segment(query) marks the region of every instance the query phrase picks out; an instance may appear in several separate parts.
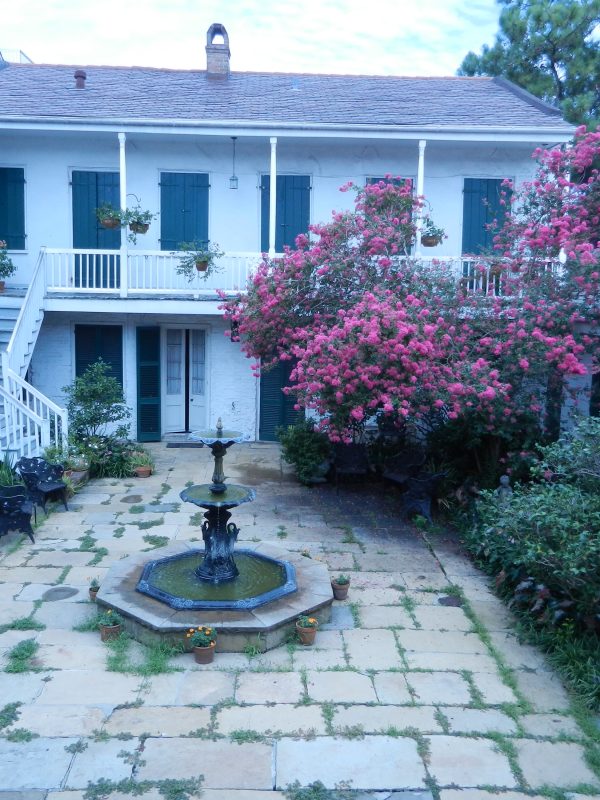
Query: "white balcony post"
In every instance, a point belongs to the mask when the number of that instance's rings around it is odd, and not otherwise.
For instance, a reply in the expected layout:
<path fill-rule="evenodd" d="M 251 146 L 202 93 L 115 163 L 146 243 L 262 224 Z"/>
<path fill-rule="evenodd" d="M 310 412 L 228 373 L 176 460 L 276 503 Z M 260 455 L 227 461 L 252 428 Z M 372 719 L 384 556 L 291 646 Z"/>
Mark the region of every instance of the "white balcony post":
<path fill-rule="evenodd" d="M 269 217 L 269 256 L 272 257 L 275 255 L 276 238 L 276 201 L 277 195 L 276 190 L 277 170 L 276 159 L 277 137 L 270 137 L 270 144 L 271 149 L 270 160 L 270 194 Z"/>
<path fill-rule="evenodd" d="M 419 197 L 424 196 L 424 161 L 426 144 L 427 144 L 426 140 L 419 140 L 419 151 L 417 177 L 417 185 L 416 190 Z M 421 258 L 421 236 L 422 226 L 423 210 L 421 209 L 417 218 L 417 234 L 416 238 L 417 250 L 417 256 Z"/>
<path fill-rule="evenodd" d="M 119 147 L 119 164 L 120 186 L 120 207 L 123 211 L 126 207 L 127 199 L 126 164 L 126 135 L 123 131 L 118 133 Z M 120 296 L 124 298 L 128 296 L 128 260 L 127 235 L 127 228 L 122 226 L 121 231 L 120 256 Z"/>

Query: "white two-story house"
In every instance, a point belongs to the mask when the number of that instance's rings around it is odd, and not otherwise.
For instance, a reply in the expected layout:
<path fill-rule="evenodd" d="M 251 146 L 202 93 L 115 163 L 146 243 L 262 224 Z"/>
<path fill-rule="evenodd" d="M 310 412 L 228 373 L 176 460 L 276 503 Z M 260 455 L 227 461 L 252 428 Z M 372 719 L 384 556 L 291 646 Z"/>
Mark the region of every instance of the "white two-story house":
<path fill-rule="evenodd" d="M 257 381 L 238 344 L 228 339 L 216 289 L 232 292 L 243 288 L 261 252 L 278 253 L 312 222 L 327 221 L 332 210 L 347 207 L 353 199 L 337 190 L 350 180 L 358 184 L 390 174 L 412 179 L 417 192 L 428 197 L 434 219 L 448 233 L 444 243 L 422 255 L 451 259 L 458 272 L 464 268 L 465 256 L 490 244 L 486 223 L 500 212 L 499 189 L 504 178 L 520 182 L 533 174 L 532 150 L 567 141 L 574 132 L 555 110 L 509 82 L 495 78 L 439 78 L 231 72 L 229 41 L 225 27 L 214 23 L 207 33 L 206 62 L 193 71 L 161 69 L 0 62 L 0 233 L 18 270 L 0 301 L 6 334 L 1 395 L 12 434 L 0 444 L 19 450 L 14 438 L 26 424 L 33 430 L 31 448 L 65 426 L 62 388 L 100 356 L 110 364 L 133 411 L 132 435 L 143 442 L 203 427 L 221 417 L 227 427 L 240 429 L 252 439 L 273 439 L 276 426 L 292 419 L 292 403 L 279 390 L 286 376 L 277 370 Z M 218 273 L 189 282 L 175 271 L 179 243 L 196 239 L 216 242 L 225 253 Z M 130 244 L 125 231 L 102 228 L 94 211 L 107 201 L 122 209 L 138 204 L 158 215 L 146 233 Z"/>

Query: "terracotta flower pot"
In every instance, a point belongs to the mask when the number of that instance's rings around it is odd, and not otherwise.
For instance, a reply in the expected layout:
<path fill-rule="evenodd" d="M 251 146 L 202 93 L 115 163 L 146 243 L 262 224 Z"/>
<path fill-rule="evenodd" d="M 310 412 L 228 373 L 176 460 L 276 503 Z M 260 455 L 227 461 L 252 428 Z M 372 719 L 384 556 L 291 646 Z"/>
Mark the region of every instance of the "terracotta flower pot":
<path fill-rule="evenodd" d="M 121 227 L 121 221 L 118 219 L 107 218 L 102 220 L 101 218 L 100 223 L 104 228 L 109 229 L 115 229 Z"/>
<path fill-rule="evenodd" d="M 196 260 L 195 264 L 197 271 L 202 272 L 206 272 L 208 268 L 208 261 L 204 260 Z"/>
<path fill-rule="evenodd" d="M 196 663 L 201 664 L 207 664 L 213 662 L 216 644 L 215 641 L 209 645 L 204 647 L 194 646 L 193 648 L 194 658 Z"/>
<path fill-rule="evenodd" d="M 101 641 L 104 642 L 111 641 L 119 638 L 121 634 L 122 630 L 122 624 L 112 625 L 113 626 L 99 625 L 100 629 Z"/>
<path fill-rule="evenodd" d="M 96 597 L 98 593 L 99 589 L 99 586 L 98 588 L 94 588 L 90 587 L 88 591 L 89 591 L 89 595 L 90 599 L 92 602 L 96 602 Z"/>
<path fill-rule="evenodd" d="M 335 600 L 342 600 L 346 599 L 349 591 L 350 583 L 338 583 L 333 580 L 332 579 L 331 584 Z"/>
<path fill-rule="evenodd" d="M 300 640 L 301 644 L 305 646 L 311 646 L 314 642 L 316 636 L 317 630 L 317 626 L 311 627 L 304 627 L 296 623 L 296 631 Z"/>
<path fill-rule="evenodd" d="M 134 473 L 137 477 L 141 478 L 145 478 L 149 477 L 152 473 L 152 467 L 148 466 L 139 466 L 134 468 Z"/>

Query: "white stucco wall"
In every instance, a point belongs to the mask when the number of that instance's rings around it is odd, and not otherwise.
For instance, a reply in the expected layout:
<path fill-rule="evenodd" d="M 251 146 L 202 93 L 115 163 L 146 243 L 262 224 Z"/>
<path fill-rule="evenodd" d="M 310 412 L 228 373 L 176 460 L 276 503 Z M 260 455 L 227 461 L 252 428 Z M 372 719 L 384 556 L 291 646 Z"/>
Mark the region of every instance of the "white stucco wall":
<path fill-rule="evenodd" d="M 132 411 L 131 430 L 134 437 L 137 429 L 136 402 L 136 327 L 158 324 L 164 327 L 176 326 L 203 327 L 206 331 L 206 355 L 207 369 L 206 392 L 206 425 L 213 425 L 220 415 L 226 427 L 240 430 L 253 440 L 256 436 L 256 417 L 258 382 L 252 375 L 249 361 L 242 353 L 239 345 L 224 335 L 227 326 L 221 318 L 196 316 L 160 317 L 149 315 L 121 315 L 48 313 L 45 317 L 30 366 L 31 382 L 48 397 L 61 405 L 64 401 L 63 387 L 71 383 L 75 377 L 74 324 L 123 324 L 124 388 L 126 400 Z"/>
<path fill-rule="evenodd" d="M 269 136 L 237 139 L 236 168 L 240 187 L 235 191 L 228 188 L 232 166 L 232 147 L 230 137 L 129 135 L 127 140 L 127 177 L 128 205 L 135 205 L 137 195 L 143 207 L 157 213 L 160 209 L 160 171 L 193 171 L 209 173 L 209 237 L 227 251 L 260 251 L 260 174 L 269 172 Z M 119 152 L 116 133 L 11 133 L 3 132 L 0 141 L 0 166 L 19 166 L 25 169 L 27 253 L 13 255 L 20 270 L 13 281 L 26 284 L 41 246 L 68 248 L 72 246 L 72 219 L 70 177 L 72 170 L 118 170 Z M 329 140 L 280 138 L 277 147 L 277 172 L 284 174 L 308 174 L 312 177 L 311 222 L 328 221 L 332 210 L 350 207 L 353 194 L 338 192 L 340 186 L 350 180 L 362 185 L 367 177 L 389 173 L 417 179 L 418 141 Z M 445 229 L 449 238 L 429 255 L 459 255 L 462 235 L 462 191 L 464 177 L 509 177 L 520 181 L 533 174 L 532 144 L 504 143 L 459 143 L 431 141 L 425 150 L 425 194 L 431 205 L 434 217 Z M 138 249 L 159 249 L 160 221 L 155 219 L 148 234 L 138 237 Z"/>

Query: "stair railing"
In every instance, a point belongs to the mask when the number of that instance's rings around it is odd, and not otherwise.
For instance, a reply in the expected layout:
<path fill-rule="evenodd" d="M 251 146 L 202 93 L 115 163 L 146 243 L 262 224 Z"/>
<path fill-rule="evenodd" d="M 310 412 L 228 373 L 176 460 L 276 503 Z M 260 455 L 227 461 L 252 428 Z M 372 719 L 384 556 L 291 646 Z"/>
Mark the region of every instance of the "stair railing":
<path fill-rule="evenodd" d="M 3 406 L 4 414 L 4 425 L 0 430 L 0 446 L 4 454 L 9 453 L 16 462 L 21 456 L 32 457 L 37 455 L 52 444 L 50 429 L 50 420 L 41 418 L 21 403 L 7 391 L 4 387 L 0 386 L 0 400 Z"/>
<path fill-rule="evenodd" d="M 13 403 L 5 404 L 5 413 L 8 431 L 10 414 L 13 424 L 12 441 L 15 446 L 8 449 L 19 449 L 21 445 L 17 445 L 19 424 L 25 437 L 31 439 L 32 429 L 36 431 L 34 439 L 41 448 L 53 445 L 66 447 L 68 434 L 68 417 L 66 409 L 60 407 L 25 380 L 23 376 L 26 372 L 41 324 L 45 292 L 45 248 L 41 248 L 29 287 L 24 299 L 6 350 L 2 355 L 2 367 L 3 391 L 9 394 Z"/>

